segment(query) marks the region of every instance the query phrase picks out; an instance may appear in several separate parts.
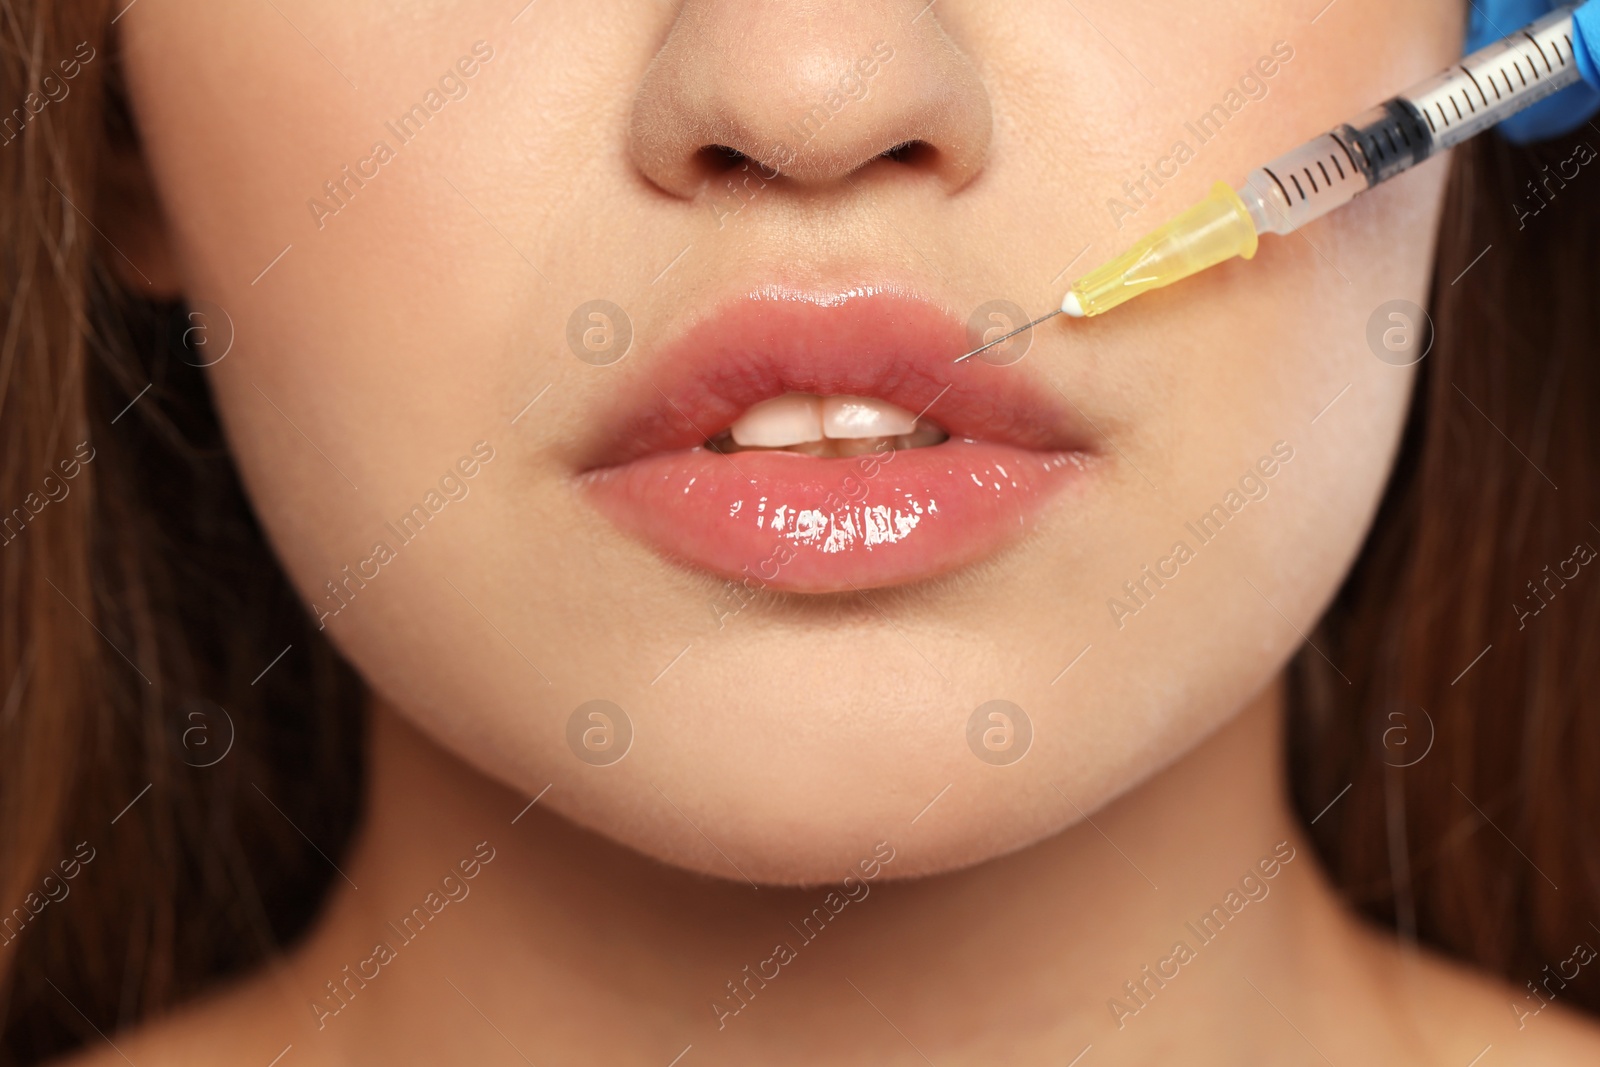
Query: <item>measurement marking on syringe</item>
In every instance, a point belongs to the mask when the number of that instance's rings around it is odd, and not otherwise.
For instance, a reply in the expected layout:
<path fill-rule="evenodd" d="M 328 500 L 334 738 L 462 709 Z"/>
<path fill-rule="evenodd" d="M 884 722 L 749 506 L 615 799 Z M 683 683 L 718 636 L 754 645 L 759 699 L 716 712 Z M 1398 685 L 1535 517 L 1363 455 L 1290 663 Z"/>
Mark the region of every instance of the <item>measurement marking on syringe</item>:
<path fill-rule="evenodd" d="M 1341 181 L 1345 180 L 1345 175 L 1336 155 L 1330 153 L 1330 159 L 1334 162 Z"/>
<path fill-rule="evenodd" d="M 1354 159 L 1353 154 L 1350 149 L 1336 133 L 1329 133 L 1332 138 L 1346 154 L 1352 165 L 1352 171 L 1359 173 L 1361 168 Z"/>
<path fill-rule="evenodd" d="M 1297 177 L 1291 174 L 1290 177 L 1302 201 L 1305 201 L 1307 198 L 1302 186 L 1300 184 Z"/>
<path fill-rule="evenodd" d="M 1285 188 L 1280 180 L 1270 167 L 1262 167 L 1263 171 L 1270 177 L 1277 186 L 1284 199 L 1285 204 L 1292 202 Z"/>
<path fill-rule="evenodd" d="M 1535 47 L 1538 51 L 1539 55 L 1546 63 L 1548 72 L 1553 73 L 1553 69 L 1542 47 L 1537 40 L 1525 32 L 1523 34 Z M 1535 72 L 1537 77 L 1536 67 Z"/>
<path fill-rule="evenodd" d="M 1320 169 L 1326 183 L 1331 187 L 1333 183 L 1331 178 L 1326 170 L 1325 164 L 1323 164 L 1321 160 L 1318 160 L 1319 169 Z"/>
<path fill-rule="evenodd" d="M 1437 134 L 1437 127 L 1433 120 L 1430 112 L 1427 112 L 1424 108 L 1423 113 L 1429 124 L 1431 133 Z"/>
<path fill-rule="evenodd" d="M 1489 103 L 1486 96 L 1476 78 L 1469 69 L 1464 66 L 1458 67 L 1467 75 L 1479 92 L 1485 106 L 1488 107 Z M 1468 97 L 1469 101 L 1470 104 L 1470 97 Z"/>
<path fill-rule="evenodd" d="M 1492 74 L 1489 78 L 1490 86 L 1495 89 L 1497 102 L 1503 99 L 1497 84 L 1493 80 Z"/>

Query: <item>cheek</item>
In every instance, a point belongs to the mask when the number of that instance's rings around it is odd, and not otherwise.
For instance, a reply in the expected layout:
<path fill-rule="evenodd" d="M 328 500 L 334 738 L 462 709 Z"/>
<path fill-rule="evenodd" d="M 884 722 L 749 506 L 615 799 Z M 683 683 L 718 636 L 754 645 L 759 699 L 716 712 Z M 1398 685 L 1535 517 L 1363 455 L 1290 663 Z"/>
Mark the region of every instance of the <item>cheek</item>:
<path fill-rule="evenodd" d="M 207 373 L 238 465 L 276 549 L 307 603 L 318 604 L 345 567 L 363 561 L 400 521 L 479 440 L 508 454 L 514 437 L 537 437 L 573 409 L 560 382 L 538 415 L 513 428 L 510 418 L 552 380 L 543 359 L 561 344 L 567 310 L 593 295 L 587 281 L 602 269 L 607 253 L 581 237 L 595 216 L 571 203 L 574 176 L 593 155 L 594 97 L 553 89 L 597 78 L 621 86 L 627 37 L 652 32 L 649 22 L 623 11 L 636 25 L 585 24 L 581 5 L 550 5 L 510 28 L 475 3 L 441 0 L 400 21 L 382 4 L 357 0 L 323 12 L 289 12 L 314 48 L 274 10 L 179 1 L 131 11 L 121 23 L 134 104 L 189 296 L 224 307 L 235 326 L 235 347 Z M 476 618 L 434 567 L 470 529 L 532 522 L 528 514 L 509 517 L 494 482 L 505 461 L 486 470 L 431 523 L 427 537 L 401 548 L 405 561 L 360 593 L 367 603 L 416 599 L 445 619 Z M 385 657 L 384 625 L 378 612 L 346 613 L 339 638 L 358 657 Z M 441 76 L 470 55 L 475 73 L 458 101 L 437 92 Z"/>
<path fill-rule="evenodd" d="M 1297 236 L 1264 243 L 1256 261 L 1225 267 L 1172 305 L 1143 309 L 1142 336 L 1158 338 L 1155 355 L 1129 347 L 1130 377 L 1159 374 L 1164 386 L 1147 393 L 1140 425 L 1156 428 L 1153 440 L 1137 442 L 1131 456 L 1155 484 L 1130 485 L 1129 498 L 1144 501 L 1125 545 L 1104 544 L 1102 559 L 1114 562 L 1100 582 L 1114 589 L 1181 541 L 1196 549 L 1195 559 L 1155 594 L 1119 595 L 1136 612 L 1117 633 L 1135 638 L 1124 648 L 1109 646 L 1132 692 L 1124 699 L 1167 728 L 1140 742 L 1148 759 L 1175 751 L 1182 738 L 1207 730 L 1277 672 L 1315 626 L 1359 551 L 1390 473 L 1417 370 L 1380 359 L 1371 344 L 1371 323 L 1392 300 L 1426 306 L 1436 220 L 1448 160 L 1437 160 Z M 1250 500 L 1238 484 L 1269 454 L 1279 461 L 1264 500 Z"/>
<path fill-rule="evenodd" d="M 1370 324 L 1392 300 L 1425 307 L 1448 158 L 1438 158 L 1293 236 L 1265 238 L 1254 261 L 1236 261 L 1103 317 L 1073 324 L 1062 355 L 1106 404 L 1102 428 L 1125 452 L 1108 496 L 1115 506 L 1058 525 L 1051 535 L 1062 575 L 1053 604 L 1024 594 L 1031 624 L 1089 652 L 1072 673 L 1075 708 L 1061 710 L 1052 726 L 1076 735 L 1062 756 L 1087 795 L 1106 795 L 1174 757 L 1230 716 L 1281 669 L 1333 597 L 1362 545 L 1391 469 L 1417 370 L 1380 359 L 1369 341 Z M 1119 235 L 1100 200 L 1089 200 L 1078 219 L 1097 247 L 1119 248 L 1199 196 L 1216 177 L 1238 175 L 1446 62 L 1453 31 L 1434 26 L 1435 9 L 1419 7 L 1407 13 L 1423 43 L 1384 56 L 1387 86 L 1345 84 L 1327 74 L 1350 43 L 1303 44 L 1274 80 L 1268 97 L 1248 105 Z M 1130 126 L 1151 154 L 1095 175 L 1099 189 L 1115 189 L 1171 144 L 1151 127 L 1181 135 L 1184 115 Z M 1266 499 L 1250 501 L 1238 481 L 1280 442 L 1294 454 L 1267 483 Z M 1211 80 L 1220 88 L 1255 55 L 1220 49 Z M 1149 577 L 1181 542 L 1194 554 L 1171 578 Z M 1060 685 L 1037 697 L 1060 705 Z M 1222 521 L 1202 522 L 1219 507 Z"/>

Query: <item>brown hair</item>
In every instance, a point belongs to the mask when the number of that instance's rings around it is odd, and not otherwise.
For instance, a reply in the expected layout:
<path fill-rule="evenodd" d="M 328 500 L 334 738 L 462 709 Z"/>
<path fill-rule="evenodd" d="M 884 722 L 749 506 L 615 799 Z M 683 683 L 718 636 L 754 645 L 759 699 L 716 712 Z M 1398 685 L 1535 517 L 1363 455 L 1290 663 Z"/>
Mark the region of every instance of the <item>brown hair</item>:
<path fill-rule="evenodd" d="M 0 101 L 22 101 L 82 41 L 101 55 L 74 80 L 71 105 L 43 107 L 0 150 L 0 293 L 6 312 L 0 343 L 0 717 L 0 919 L 0 1064 L 35 1062 L 120 1027 L 256 963 L 306 929 L 331 873 L 358 815 L 361 727 L 358 681 L 312 626 L 271 555 L 232 466 L 188 337 L 188 312 L 131 297 L 111 280 L 108 248 L 87 220 L 137 143 L 110 56 L 108 0 L 0 3 Z M 1600 543 L 1592 412 L 1600 403 L 1594 263 L 1600 200 L 1582 186 L 1546 189 L 1550 206 L 1519 228 L 1515 205 L 1544 165 L 1572 156 L 1570 139 L 1530 152 L 1485 136 L 1455 156 L 1436 266 L 1433 349 L 1423 363 L 1401 459 L 1362 557 L 1292 674 L 1291 789 L 1335 882 L 1373 918 L 1522 984 L 1588 937 L 1600 908 L 1600 850 L 1590 849 L 1600 811 L 1600 701 L 1588 652 L 1600 647 L 1600 606 L 1589 573 L 1559 577 L 1577 542 Z M 1561 992 L 1574 1004 L 1600 1008 L 1593 985 Z"/>
<path fill-rule="evenodd" d="M 307 925 L 332 870 L 299 835 L 337 856 L 354 824 L 360 783 L 359 689 L 353 674 L 318 635 L 271 556 L 234 472 L 209 400 L 187 312 L 123 294 L 105 267 L 113 252 L 90 222 L 120 163 L 138 150 L 109 51 L 108 3 L 13 0 L 0 6 L 0 100 L 25 104 L 22 117 L 0 115 L 0 307 L 0 695 L 0 1064 L 31 1063 L 95 1037 L 89 1023 L 108 1033 L 259 960 Z M 44 79 L 75 58 L 69 94 L 45 105 Z"/>
<path fill-rule="evenodd" d="M 1338 597 L 1291 674 L 1290 774 L 1294 797 L 1333 876 L 1352 901 L 1374 919 L 1508 978 L 1519 990 L 1571 956 L 1577 943 L 1600 941 L 1600 776 L 1600 566 L 1592 566 L 1600 532 L 1600 177 L 1591 165 L 1600 131 L 1592 122 L 1573 135 L 1525 150 L 1488 135 L 1457 151 L 1443 210 L 1430 313 L 1438 332 L 1423 362 L 1400 457 L 1367 544 Z M 1570 1004 L 1600 1011 L 1600 985 L 1581 979 L 1548 988 Z"/>

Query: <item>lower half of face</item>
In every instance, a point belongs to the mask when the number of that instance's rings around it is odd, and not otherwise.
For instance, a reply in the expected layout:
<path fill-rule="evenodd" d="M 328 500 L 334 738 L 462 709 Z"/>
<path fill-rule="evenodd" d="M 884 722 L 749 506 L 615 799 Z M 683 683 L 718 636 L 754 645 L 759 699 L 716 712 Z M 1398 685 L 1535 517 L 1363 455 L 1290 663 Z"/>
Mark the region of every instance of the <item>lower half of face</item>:
<path fill-rule="evenodd" d="M 1072 279 L 1206 193 L 1430 73 L 1455 54 L 1463 12 L 1449 4 L 1345 0 L 1316 21 L 1281 3 L 1111 3 L 921 4 L 541 3 L 516 16 L 467 0 L 431 0 L 403 21 L 373 0 L 249 9 L 171 0 L 134 9 L 121 23 L 134 106 L 187 297 L 227 310 L 234 345 L 207 373 L 255 507 L 303 601 L 380 697 L 471 764 L 532 794 L 598 831 L 678 865 L 765 881 L 821 881 L 909 832 L 910 820 L 948 786 L 896 875 L 971 864 L 1058 830 L 1091 809 L 1181 753 L 1268 683 L 1312 626 L 1359 549 L 1392 461 L 1414 370 L 1377 357 L 1368 337 L 1391 300 L 1424 304 L 1443 167 L 1435 161 L 1260 252 L 1094 320 L 1056 319 L 967 363 L 953 357 L 1056 305 Z"/>

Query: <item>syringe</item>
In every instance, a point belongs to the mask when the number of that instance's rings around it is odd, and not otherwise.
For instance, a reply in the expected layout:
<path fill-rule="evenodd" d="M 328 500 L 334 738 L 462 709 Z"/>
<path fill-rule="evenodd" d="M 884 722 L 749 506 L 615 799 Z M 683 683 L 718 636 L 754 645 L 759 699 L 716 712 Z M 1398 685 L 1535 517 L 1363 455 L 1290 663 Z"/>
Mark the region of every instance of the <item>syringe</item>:
<path fill-rule="evenodd" d="M 1237 256 L 1249 259 L 1255 254 L 1261 233 L 1287 234 L 1345 204 L 1363 192 L 1472 137 L 1582 78 L 1574 48 L 1573 4 L 1556 10 L 1513 34 L 1470 55 L 1448 69 L 1251 172 L 1238 191 L 1219 181 L 1205 200 L 1162 225 L 1118 257 L 1074 281 L 1059 309 L 959 358 L 958 362 L 1058 314 L 1080 317 L 1099 315 L 1146 291 L 1163 287 Z"/>

